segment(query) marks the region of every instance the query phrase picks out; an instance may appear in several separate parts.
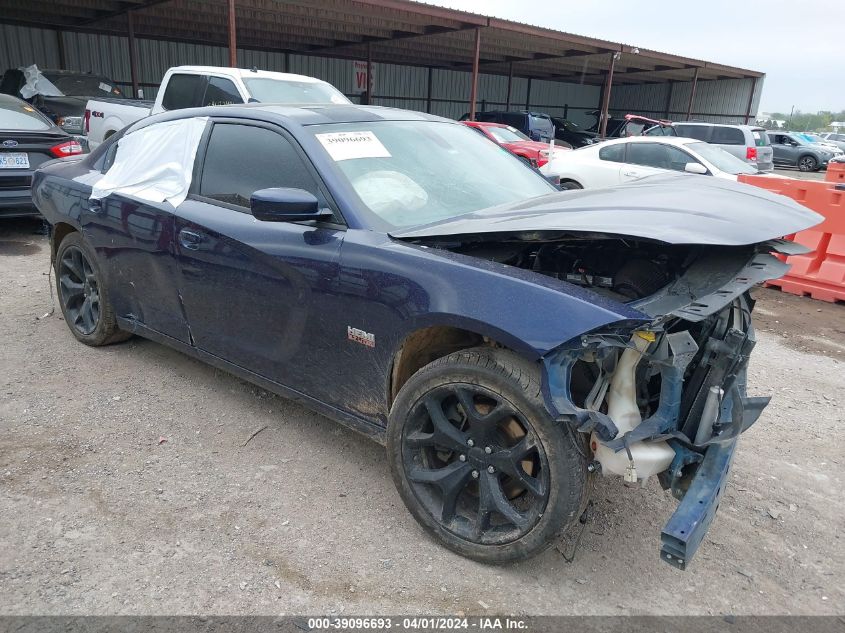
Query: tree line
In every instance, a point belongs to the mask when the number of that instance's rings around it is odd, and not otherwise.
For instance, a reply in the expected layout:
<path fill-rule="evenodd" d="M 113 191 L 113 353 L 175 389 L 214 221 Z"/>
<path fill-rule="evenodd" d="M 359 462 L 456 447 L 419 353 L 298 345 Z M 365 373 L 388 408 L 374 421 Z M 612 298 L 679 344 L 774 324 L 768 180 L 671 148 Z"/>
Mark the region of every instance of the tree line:
<path fill-rule="evenodd" d="M 785 129 L 797 131 L 830 131 L 830 124 L 834 121 L 845 121 L 845 109 L 838 112 L 828 111 L 820 111 L 816 113 L 806 113 L 796 109 L 791 115 L 788 113 L 769 113 L 772 120 L 758 122 L 761 126 L 767 129 Z M 784 121 L 783 127 L 779 127 L 777 121 Z"/>

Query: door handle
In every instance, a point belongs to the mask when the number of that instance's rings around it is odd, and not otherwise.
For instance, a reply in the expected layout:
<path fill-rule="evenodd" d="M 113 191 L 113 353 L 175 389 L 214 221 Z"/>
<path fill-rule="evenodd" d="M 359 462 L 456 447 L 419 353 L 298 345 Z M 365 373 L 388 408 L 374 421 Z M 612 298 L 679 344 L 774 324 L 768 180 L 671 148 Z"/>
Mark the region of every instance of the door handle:
<path fill-rule="evenodd" d="M 191 250 L 198 250 L 200 245 L 204 241 L 204 237 L 198 233 L 184 229 L 181 229 L 178 235 L 180 244 L 185 248 Z"/>
<path fill-rule="evenodd" d="M 627 171 L 623 171 L 623 175 L 626 176 L 633 177 L 639 175 L 639 172 L 633 170 L 629 170 Z"/>

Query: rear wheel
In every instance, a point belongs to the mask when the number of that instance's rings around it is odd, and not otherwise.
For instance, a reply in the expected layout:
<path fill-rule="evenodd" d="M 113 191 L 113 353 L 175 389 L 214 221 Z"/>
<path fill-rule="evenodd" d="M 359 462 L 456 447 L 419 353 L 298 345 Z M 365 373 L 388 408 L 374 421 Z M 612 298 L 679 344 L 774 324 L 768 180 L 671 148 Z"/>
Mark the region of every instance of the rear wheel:
<path fill-rule="evenodd" d="M 582 185 L 576 181 L 570 180 L 561 181 L 560 186 L 561 190 L 570 190 L 583 189 Z"/>
<path fill-rule="evenodd" d="M 806 155 L 799 158 L 798 163 L 798 167 L 800 171 L 805 172 L 812 172 L 818 170 L 818 161 L 814 157 L 809 155 Z"/>
<path fill-rule="evenodd" d="M 476 348 L 447 355 L 422 368 L 402 387 L 391 410 L 388 432 L 388 450 L 393 478 L 404 503 L 422 526 L 440 542 L 457 553 L 483 562 L 503 563 L 531 557 L 544 549 L 580 515 L 587 479 L 586 460 L 568 433 L 551 419 L 542 402 L 538 367 L 509 351 L 487 348 Z"/>
<path fill-rule="evenodd" d="M 99 346 L 121 341 L 129 338 L 131 334 L 118 329 L 106 286 L 94 253 L 90 246 L 85 242 L 79 233 L 74 232 L 67 235 L 61 242 L 58 248 L 55 264 L 56 288 L 64 319 L 71 331 L 78 340 L 88 345 Z"/>

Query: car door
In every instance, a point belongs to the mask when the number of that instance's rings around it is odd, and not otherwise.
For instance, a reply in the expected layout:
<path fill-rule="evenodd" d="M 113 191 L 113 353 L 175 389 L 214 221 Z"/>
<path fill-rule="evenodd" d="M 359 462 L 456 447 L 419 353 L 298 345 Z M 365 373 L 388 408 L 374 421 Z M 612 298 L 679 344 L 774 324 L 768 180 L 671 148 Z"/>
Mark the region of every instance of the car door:
<path fill-rule="evenodd" d="M 794 165 L 797 159 L 797 155 L 796 148 L 791 145 L 789 137 L 783 134 L 774 134 L 771 147 L 773 151 L 773 160 L 775 164 L 786 165 Z"/>
<path fill-rule="evenodd" d="M 179 272 L 175 260 L 174 209 L 168 202 L 156 203 L 120 193 L 114 192 L 101 200 L 83 199 L 80 219 L 83 235 L 97 253 L 98 261 L 106 276 L 110 290 L 110 297 L 116 316 L 128 319 L 150 329 L 185 343 L 189 342 L 189 334 L 178 292 Z M 101 168 L 104 174 L 112 165 L 120 148 L 115 141 L 105 154 Z"/>
<path fill-rule="evenodd" d="M 631 142 L 626 144 L 627 148 L 625 162 L 619 170 L 621 182 L 627 182 L 649 176 L 664 173 L 670 168 L 670 158 L 665 146 L 659 143 L 641 142 Z"/>
<path fill-rule="evenodd" d="M 340 316 L 332 306 L 333 288 L 338 272 L 339 251 L 346 229 L 337 222 L 319 224 L 258 221 L 249 211 L 249 198 L 255 190 L 274 187 L 300 188 L 314 193 L 325 207 L 331 208 L 327 193 L 309 161 L 294 140 L 279 128 L 232 121 L 216 121 L 197 157 L 197 166 L 191 196 L 177 209 L 176 222 L 178 257 L 181 273 L 181 294 L 195 347 L 269 379 L 330 402 L 330 383 L 323 368 L 333 353 L 325 333 Z"/>

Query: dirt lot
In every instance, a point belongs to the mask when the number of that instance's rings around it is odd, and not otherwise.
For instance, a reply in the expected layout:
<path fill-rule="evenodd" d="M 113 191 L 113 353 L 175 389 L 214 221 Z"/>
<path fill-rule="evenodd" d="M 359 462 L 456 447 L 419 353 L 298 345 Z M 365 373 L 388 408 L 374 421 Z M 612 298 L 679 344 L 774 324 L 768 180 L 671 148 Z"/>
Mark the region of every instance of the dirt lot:
<path fill-rule="evenodd" d="M 136 338 L 117 346 L 95 350 L 76 343 L 58 315 L 36 320 L 50 309 L 47 243 L 22 221 L 0 226 L 0 612 L 19 614 L 342 613 L 687 614 L 845 614 L 845 542 L 843 408 L 845 401 L 845 308 L 770 291 L 758 291 L 759 343 L 750 373 L 752 395 L 774 394 L 774 400 L 755 427 L 744 436 L 722 507 L 690 570 L 681 573 L 658 560 L 659 531 L 676 502 L 652 480 L 645 489 L 628 489 L 616 478 L 598 481 L 594 509 L 571 565 L 558 550 L 572 547 L 569 538 L 530 563 L 492 568 L 457 557 L 429 540 L 405 510 L 391 482 L 381 447 L 307 410 L 154 343 Z"/>

